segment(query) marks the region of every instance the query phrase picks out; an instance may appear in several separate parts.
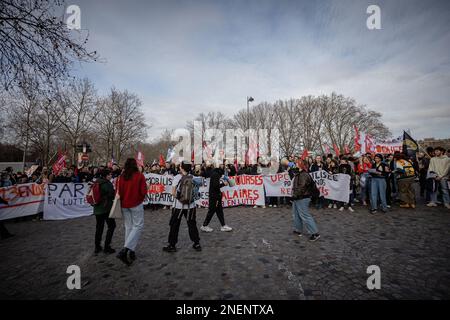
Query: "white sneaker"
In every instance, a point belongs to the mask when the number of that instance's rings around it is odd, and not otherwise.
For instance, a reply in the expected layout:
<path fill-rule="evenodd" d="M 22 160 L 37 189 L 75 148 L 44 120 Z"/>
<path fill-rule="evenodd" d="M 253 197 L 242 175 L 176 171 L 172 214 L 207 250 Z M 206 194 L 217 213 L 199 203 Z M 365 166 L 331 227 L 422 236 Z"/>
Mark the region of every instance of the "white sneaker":
<path fill-rule="evenodd" d="M 450 204 L 445 204 L 445 207 L 448 209 L 450 209 Z"/>
<path fill-rule="evenodd" d="M 426 206 L 431 207 L 437 207 L 437 204 L 433 202 L 429 202 Z"/>
<path fill-rule="evenodd" d="M 354 209 L 353 208 L 349 206 L 348 210 L 351 212 L 354 212 Z"/>
<path fill-rule="evenodd" d="M 277 208 L 277 205 L 273 205 L 273 208 Z"/>
<path fill-rule="evenodd" d="M 233 230 L 232 228 L 226 225 L 222 226 L 220 230 L 224 232 L 228 232 Z"/>
<path fill-rule="evenodd" d="M 213 230 L 211 227 L 207 226 L 201 226 L 201 231 L 208 232 L 212 232 Z"/>
<path fill-rule="evenodd" d="M 272 205 L 269 205 L 269 208 L 272 208 Z"/>
<path fill-rule="evenodd" d="M 330 203 L 328 206 L 328 207 L 330 210 L 333 206 L 334 205 Z"/>
<path fill-rule="evenodd" d="M 342 207 L 340 208 L 339 209 L 340 212 L 344 211 L 344 207 Z"/>
<path fill-rule="evenodd" d="M 335 203 L 333 206 L 334 209 L 337 209 L 337 205 Z"/>
<path fill-rule="evenodd" d="M 266 208 L 265 204 L 264 206 L 260 207 L 262 208 Z"/>
<path fill-rule="evenodd" d="M 256 204 L 254 207 L 253 205 L 253 208 L 257 208 Z"/>

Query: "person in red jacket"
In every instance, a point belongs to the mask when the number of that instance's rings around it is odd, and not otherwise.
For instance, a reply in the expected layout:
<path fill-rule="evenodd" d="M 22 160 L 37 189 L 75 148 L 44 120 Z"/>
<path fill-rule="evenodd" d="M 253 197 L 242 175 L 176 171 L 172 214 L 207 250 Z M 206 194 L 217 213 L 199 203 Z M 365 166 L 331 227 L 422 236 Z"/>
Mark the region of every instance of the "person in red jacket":
<path fill-rule="evenodd" d="M 147 193 L 147 189 L 146 180 L 143 174 L 139 170 L 135 159 L 129 157 L 126 162 L 122 173 L 117 180 L 117 187 L 120 198 L 125 228 L 125 242 L 124 247 L 117 256 L 121 261 L 128 265 L 130 265 L 136 258 L 135 249 L 144 225 L 144 213 L 143 202 Z"/>

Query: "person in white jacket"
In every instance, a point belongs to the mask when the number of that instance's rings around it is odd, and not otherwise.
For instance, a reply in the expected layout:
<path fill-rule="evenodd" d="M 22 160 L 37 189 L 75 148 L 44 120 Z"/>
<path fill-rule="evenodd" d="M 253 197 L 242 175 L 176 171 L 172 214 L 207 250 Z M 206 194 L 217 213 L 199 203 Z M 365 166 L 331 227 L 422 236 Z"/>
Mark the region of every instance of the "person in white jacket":
<path fill-rule="evenodd" d="M 445 149 L 441 147 L 434 148 L 435 157 L 431 158 L 430 163 L 428 170 L 428 176 L 434 176 L 437 184 L 440 185 L 443 197 L 444 204 L 446 208 L 450 209 L 450 199 L 448 181 L 449 183 L 450 165 L 450 158 L 445 155 Z M 437 196 L 438 190 L 437 190 L 431 194 L 431 201 L 426 205 L 430 207 L 437 206 Z"/>

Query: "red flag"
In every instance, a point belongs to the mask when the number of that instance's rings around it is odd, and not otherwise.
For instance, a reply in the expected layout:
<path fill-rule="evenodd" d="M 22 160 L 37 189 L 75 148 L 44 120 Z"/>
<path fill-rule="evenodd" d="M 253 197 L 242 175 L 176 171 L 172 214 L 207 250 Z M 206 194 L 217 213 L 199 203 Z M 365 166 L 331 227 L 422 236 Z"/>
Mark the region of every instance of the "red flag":
<path fill-rule="evenodd" d="M 361 146 L 360 141 L 361 138 L 357 127 L 354 125 L 355 134 L 354 143 L 354 151 L 357 152 L 361 150 Z"/>
<path fill-rule="evenodd" d="M 308 157 L 309 153 L 307 149 L 305 149 L 302 154 L 301 156 L 301 160 L 304 160 Z"/>
<path fill-rule="evenodd" d="M 346 154 L 349 154 L 350 152 L 349 146 L 347 145 L 345 145 L 344 150 Z"/>
<path fill-rule="evenodd" d="M 339 149 L 336 144 L 333 144 L 333 146 L 336 156 L 338 156 L 339 158 L 340 153 Z"/>
<path fill-rule="evenodd" d="M 161 167 L 165 166 L 165 162 L 164 158 L 162 154 L 160 154 L 159 159 L 159 164 Z"/>
<path fill-rule="evenodd" d="M 192 150 L 191 155 L 191 162 L 194 163 L 195 161 L 194 154 L 194 150 Z"/>
<path fill-rule="evenodd" d="M 137 163 L 138 166 L 143 167 L 144 167 L 144 156 L 141 151 L 138 151 L 137 155 L 135 159 Z"/>
<path fill-rule="evenodd" d="M 64 154 L 59 154 L 57 161 L 54 164 L 52 168 L 54 174 L 57 175 L 58 175 L 61 170 L 66 167 L 66 155 Z"/>
<path fill-rule="evenodd" d="M 325 146 L 325 150 L 326 154 L 329 154 L 330 153 L 330 149 L 328 145 L 324 144 L 323 146 Z"/>

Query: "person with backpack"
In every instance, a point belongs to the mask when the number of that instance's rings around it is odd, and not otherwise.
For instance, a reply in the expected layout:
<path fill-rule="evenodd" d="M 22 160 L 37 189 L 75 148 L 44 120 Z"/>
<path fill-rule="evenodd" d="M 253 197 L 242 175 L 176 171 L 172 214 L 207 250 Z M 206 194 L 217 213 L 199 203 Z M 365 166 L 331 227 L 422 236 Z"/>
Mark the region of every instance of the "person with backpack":
<path fill-rule="evenodd" d="M 125 228 L 125 241 L 123 249 L 118 253 L 117 258 L 127 265 L 130 265 L 136 259 L 135 250 L 144 226 L 144 213 L 143 202 L 147 193 L 147 189 L 146 178 L 139 170 L 136 160 L 133 158 L 128 158 L 125 163 L 123 172 L 116 180 L 116 189 L 120 197 L 122 211 Z"/>
<path fill-rule="evenodd" d="M 399 194 L 399 198 L 402 203 L 400 205 L 401 208 L 412 208 L 414 209 L 416 205 L 415 190 L 413 186 L 416 176 L 415 170 L 412 163 L 405 159 L 405 155 L 401 153 L 396 153 L 394 160 L 396 161 L 395 168 L 395 177 L 397 180 Z"/>
<path fill-rule="evenodd" d="M 204 232 L 211 232 L 214 230 L 208 226 L 214 214 L 216 213 L 218 218 L 221 225 L 221 231 L 226 232 L 232 231 L 232 228 L 226 225 L 225 222 L 222 203 L 222 195 L 221 188 L 225 186 L 229 185 L 227 181 L 222 179 L 221 178 L 224 172 L 220 167 L 215 167 L 217 168 L 212 169 L 210 176 L 209 197 L 209 206 L 207 215 L 200 229 Z"/>
<path fill-rule="evenodd" d="M 303 225 L 305 223 L 307 232 L 310 234 L 309 240 L 313 242 L 319 239 L 320 235 L 314 219 L 309 212 L 309 206 L 312 196 L 319 196 L 320 194 L 313 179 L 306 170 L 306 166 L 300 161 L 297 168 L 293 169 L 294 173 L 292 195 L 292 207 L 294 223 L 294 233 L 302 237 Z"/>
<path fill-rule="evenodd" d="M 105 254 L 111 254 L 116 251 L 111 247 L 111 243 L 116 224 L 115 219 L 108 218 L 109 216 L 115 195 L 114 185 L 110 181 L 112 178 L 111 170 L 105 169 L 98 173 L 98 176 L 91 187 L 88 197 L 88 202 L 93 205 L 95 218 L 96 218 L 95 247 L 95 254 L 97 254 L 103 250 Z M 107 229 L 104 247 L 102 249 L 101 243 L 105 222 L 107 225 Z"/>
<path fill-rule="evenodd" d="M 183 215 L 187 221 L 189 234 L 190 238 L 193 242 L 193 248 L 197 251 L 201 251 L 200 239 L 196 221 L 196 206 L 195 202 L 199 197 L 199 188 L 202 184 L 203 178 L 199 177 L 195 177 L 189 173 L 192 167 L 190 163 L 182 163 L 180 167 L 180 174 L 176 175 L 173 180 L 173 185 L 172 192 L 174 199 L 172 214 L 169 224 L 170 228 L 168 239 L 168 245 L 162 249 L 167 252 L 177 252 L 176 244 L 178 241 L 178 234 Z"/>

